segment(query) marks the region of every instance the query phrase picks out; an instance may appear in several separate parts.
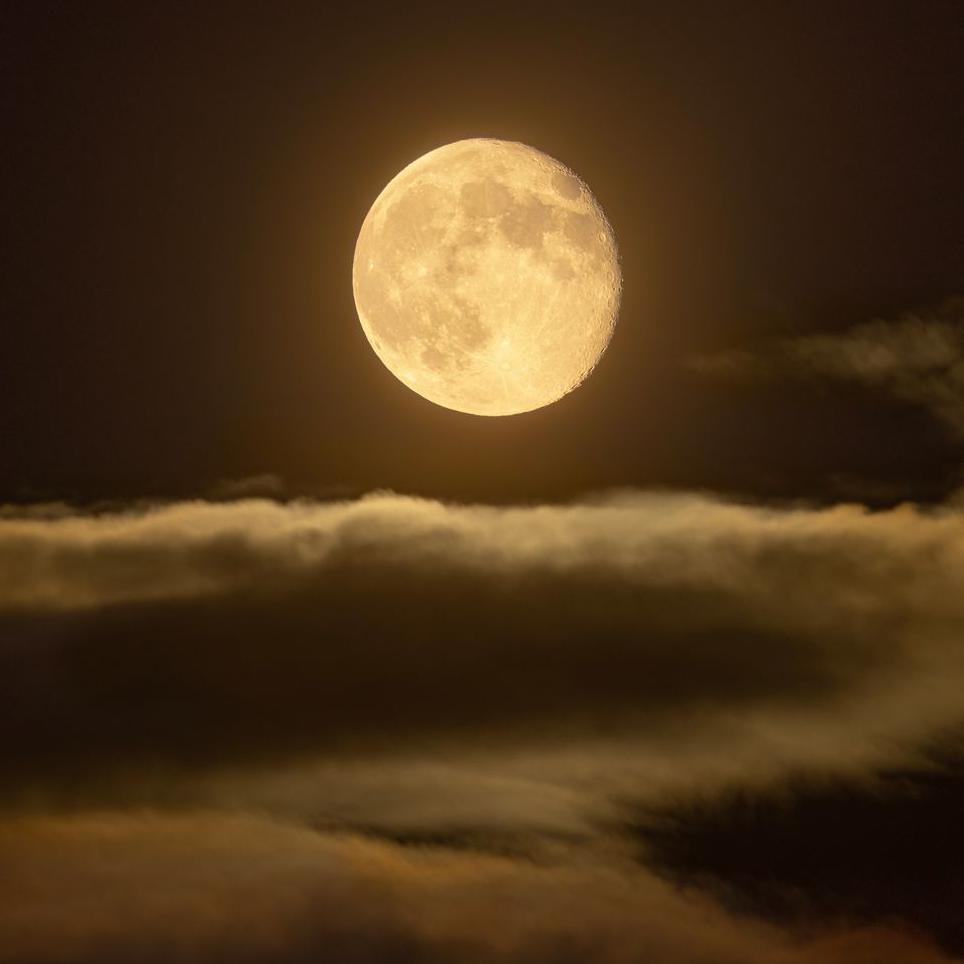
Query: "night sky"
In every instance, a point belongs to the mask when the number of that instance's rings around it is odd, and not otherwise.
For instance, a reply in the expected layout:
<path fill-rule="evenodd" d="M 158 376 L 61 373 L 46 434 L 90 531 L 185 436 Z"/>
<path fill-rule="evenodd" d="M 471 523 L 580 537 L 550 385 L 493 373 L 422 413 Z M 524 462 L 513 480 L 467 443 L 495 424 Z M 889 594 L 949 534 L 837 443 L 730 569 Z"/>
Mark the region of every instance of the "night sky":
<path fill-rule="evenodd" d="M 474 964 L 945 964 L 964 959 L 964 286 L 964 6 L 959 2 L 528 4 L 21 3 L 0 12 L 0 848 L 0 961 L 21 964 L 205 963 Z M 367 344 L 351 298 L 353 245 L 370 204 L 397 172 L 434 147 L 472 136 L 522 141 L 564 162 L 588 182 L 619 242 L 624 290 L 617 332 L 599 366 L 580 389 L 537 412 L 497 419 L 466 415 L 430 404 L 393 377 Z"/>
<path fill-rule="evenodd" d="M 964 287 L 960 4 L 926 4 L 635 5 L 579 15 L 546 7 L 378 6 L 334 14 L 316 5 L 206 5 L 181 15 L 139 4 L 7 5 L 3 63 L 4 352 L 0 492 L 11 500 L 189 495 L 225 479 L 276 473 L 300 491 L 384 487 L 462 500 L 558 498 L 612 486 L 669 484 L 796 496 L 828 495 L 829 476 L 882 478 L 924 498 L 954 475 L 956 453 L 916 414 L 782 384 L 764 400 L 691 375 L 690 357 L 776 337 L 833 330 L 938 304 Z M 613 223 L 623 258 L 625 290 L 620 326 L 603 365 L 583 390 L 552 409 L 509 421 L 468 419 L 425 405 L 384 370 L 363 338 L 351 298 L 350 259 L 360 222 L 382 186 L 413 158 L 442 143 L 473 135 L 521 140 L 562 159 L 588 181 Z"/>

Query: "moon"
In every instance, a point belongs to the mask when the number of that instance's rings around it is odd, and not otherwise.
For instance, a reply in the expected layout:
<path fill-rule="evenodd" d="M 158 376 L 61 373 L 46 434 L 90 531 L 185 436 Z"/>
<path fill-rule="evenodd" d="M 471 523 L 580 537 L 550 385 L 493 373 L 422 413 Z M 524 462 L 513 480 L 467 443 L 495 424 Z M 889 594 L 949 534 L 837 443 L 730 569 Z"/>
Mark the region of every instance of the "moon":
<path fill-rule="evenodd" d="M 548 406 L 580 385 L 593 370 L 609 344 L 617 318 L 622 286 L 618 252 L 613 232 L 603 210 L 585 183 L 562 163 L 526 144 L 478 137 L 445 145 L 418 158 L 391 180 L 376 199 L 363 222 L 353 256 L 353 293 L 361 325 L 376 355 L 400 381 L 427 400 L 460 412 L 486 416 L 512 415 Z"/>

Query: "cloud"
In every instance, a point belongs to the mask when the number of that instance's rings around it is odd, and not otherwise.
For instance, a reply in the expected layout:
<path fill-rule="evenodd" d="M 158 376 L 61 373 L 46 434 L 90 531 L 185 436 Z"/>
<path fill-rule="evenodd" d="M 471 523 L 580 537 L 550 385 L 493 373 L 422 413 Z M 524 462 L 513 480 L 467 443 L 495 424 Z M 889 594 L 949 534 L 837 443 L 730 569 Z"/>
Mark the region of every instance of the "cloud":
<path fill-rule="evenodd" d="M 924 931 L 938 936 L 944 945 L 964 955 L 964 842 L 957 830 L 964 799 L 964 745 L 960 735 L 935 749 L 922 766 L 881 771 L 872 780 L 794 779 L 768 791 L 749 792 L 741 787 L 711 799 L 697 797 L 666 799 L 654 807 L 642 809 L 628 827 L 643 845 L 642 859 L 682 885 L 697 884 L 716 893 L 728 905 L 788 923 L 836 919 L 878 921 L 902 917 Z"/>
<path fill-rule="evenodd" d="M 571 505 L 526 507 L 460 506 L 384 494 L 346 503 L 184 503 L 146 511 L 0 520 L 0 630 L 10 642 L 0 653 L 7 722 L 1 740 L 6 791 L 58 774 L 71 785 L 128 767 L 255 766 L 321 754 L 350 760 L 386 754 L 515 752 L 569 760 L 658 754 L 745 766 L 751 758 L 846 765 L 959 721 L 962 666 L 957 637 L 964 610 L 964 512 L 951 508 L 870 513 L 858 506 L 761 508 L 692 495 L 625 493 Z"/>
<path fill-rule="evenodd" d="M 324 834 L 260 817 L 212 813 L 168 814 L 104 812 L 71 817 L 29 817 L 0 822 L 1 899 L 0 948 L 21 964 L 162 960 L 170 962 L 233 961 L 291 964 L 322 959 L 367 964 L 394 962 L 492 962 L 628 964 L 646 959 L 672 964 L 847 964 L 882 960 L 882 953 L 905 964 L 938 964 L 948 960 L 926 941 L 894 928 L 841 929 L 800 941 L 771 926 L 732 918 L 697 893 L 676 891 L 630 863 L 578 853 L 548 866 L 490 856 L 460 854 L 429 847 L 408 849 L 347 834 Z"/>
<path fill-rule="evenodd" d="M 860 385 L 883 392 L 897 399 L 926 409 L 956 436 L 964 439 L 964 298 L 952 298 L 933 310 L 907 314 L 893 321 L 875 320 L 838 333 L 811 335 L 785 339 L 756 351 L 736 349 L 694 359 L 692 365 L 697 371 L 732 379 L 801 375 Z"/>
<path fill-rule="evenodd" d="M 263 473 L 240 478 L 219 480 L 212 488 L 210 494 L 211 499 L 219 501 L 226 501 L 256 498 L 267 498 L 280 499 L 286 496 L 287 488 L 284 478 L 274 473 Z"/>
<path fill-rule="evenodd" d="M 641 852 L 631 822 L 640 810 L 695 799 L 726 809 L 728 787 L 761 793 L 803 773 L 838 773 L 866 785 L 881 765 L 922 764 L 925 744 L 964 721 L 964 658 L 958 637 L 964 616 L 964 507 L 951 504 L 933 509 L 746 505 L 702 495 L 629 491 L 558 505 L 507 507 L 450 504 L 383 493 L 343 502 L 197 502 L 85 512 L 52 506 L 0 512 L 0 863 L 19 895 L 0 941 L 16 960 L 310 960 L 323 952 L 345 961 L 767 961 L 942 960 L 925 942 L 888 929 L 901 912 L 858 915 L 837 934 L 838 908 L 816 907 L 807 943 L 780 928 L 733 918 L 687 880 L 684 894 L 653 876 L 674 870 L 655 853 Z M 740 892 L 726 879 L 721 900 Z M 926 920 L 908 904 L 904 919 Z M 745 908 L 765 917 L 773 904 Z"/>

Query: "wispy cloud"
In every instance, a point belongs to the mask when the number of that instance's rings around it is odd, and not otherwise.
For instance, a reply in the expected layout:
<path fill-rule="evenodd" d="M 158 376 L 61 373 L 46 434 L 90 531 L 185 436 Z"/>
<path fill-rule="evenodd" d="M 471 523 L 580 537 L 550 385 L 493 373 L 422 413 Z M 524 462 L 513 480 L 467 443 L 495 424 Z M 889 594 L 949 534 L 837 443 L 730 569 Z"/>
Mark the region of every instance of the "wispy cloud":
<path fill-rule="evenodd" d="M 807 376 L 854 383 L 887 393 L 897 399 L 927 409 L 958 437 L 964 437 L 964 298 L 950 299 L 934 310 L 909 313 L 895 320 L 874 320 L 837 333 L 800 336 L 765 345 L 756 350 L 736 349 L 694 359 L 691 366 L 705 373 L 733 379 L 778 376 Z"/>

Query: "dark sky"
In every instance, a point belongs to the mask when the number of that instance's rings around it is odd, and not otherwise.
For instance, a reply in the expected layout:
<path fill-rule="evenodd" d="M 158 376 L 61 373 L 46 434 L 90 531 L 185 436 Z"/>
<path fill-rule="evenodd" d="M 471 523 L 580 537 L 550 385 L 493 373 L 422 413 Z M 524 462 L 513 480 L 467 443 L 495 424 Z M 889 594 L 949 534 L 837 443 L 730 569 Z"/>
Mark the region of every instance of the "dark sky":
<path fill-rule="evenodd" d="M 938 303 L 964 289 L 964 73 L 960 68 L 964 23 L 959 2 L 931 3 L 631 4 L 579 10 L 563 5 L 193 5 L 182 10 L 143 4 L 7 4 L 4 11 L 2 75 L 3 350 L 0 354 L 0 496 L 9 500 L 194 494 L 227 479 L 274 472 L 296 492 L 356 492 L 384 486 L 423 494 L 486 500 L 552 498 L 623 485 L 682 484 L 788 496 L 836 497 L 833 479 L 872 479 L 901 494 L 931 498 L 955 483 L 957 458 L 942 432 L 918 411 L 783 383 L 758 396 L 693 374 L 688 358 L 768 338 L 839 329 Z M 427 404 L 396 381 L 370 351 L 354 313 L 349 272 L 355 236 L 371 201 L 398 169 L 434 146 L 471 135 L 519 139 L 563 160 L 588 181 L 613 222 L 623 259 L 625 294 L 618 332 L 601 366 L 581 390 L 546 410 L 507 419 L 470 418 Z"/>

